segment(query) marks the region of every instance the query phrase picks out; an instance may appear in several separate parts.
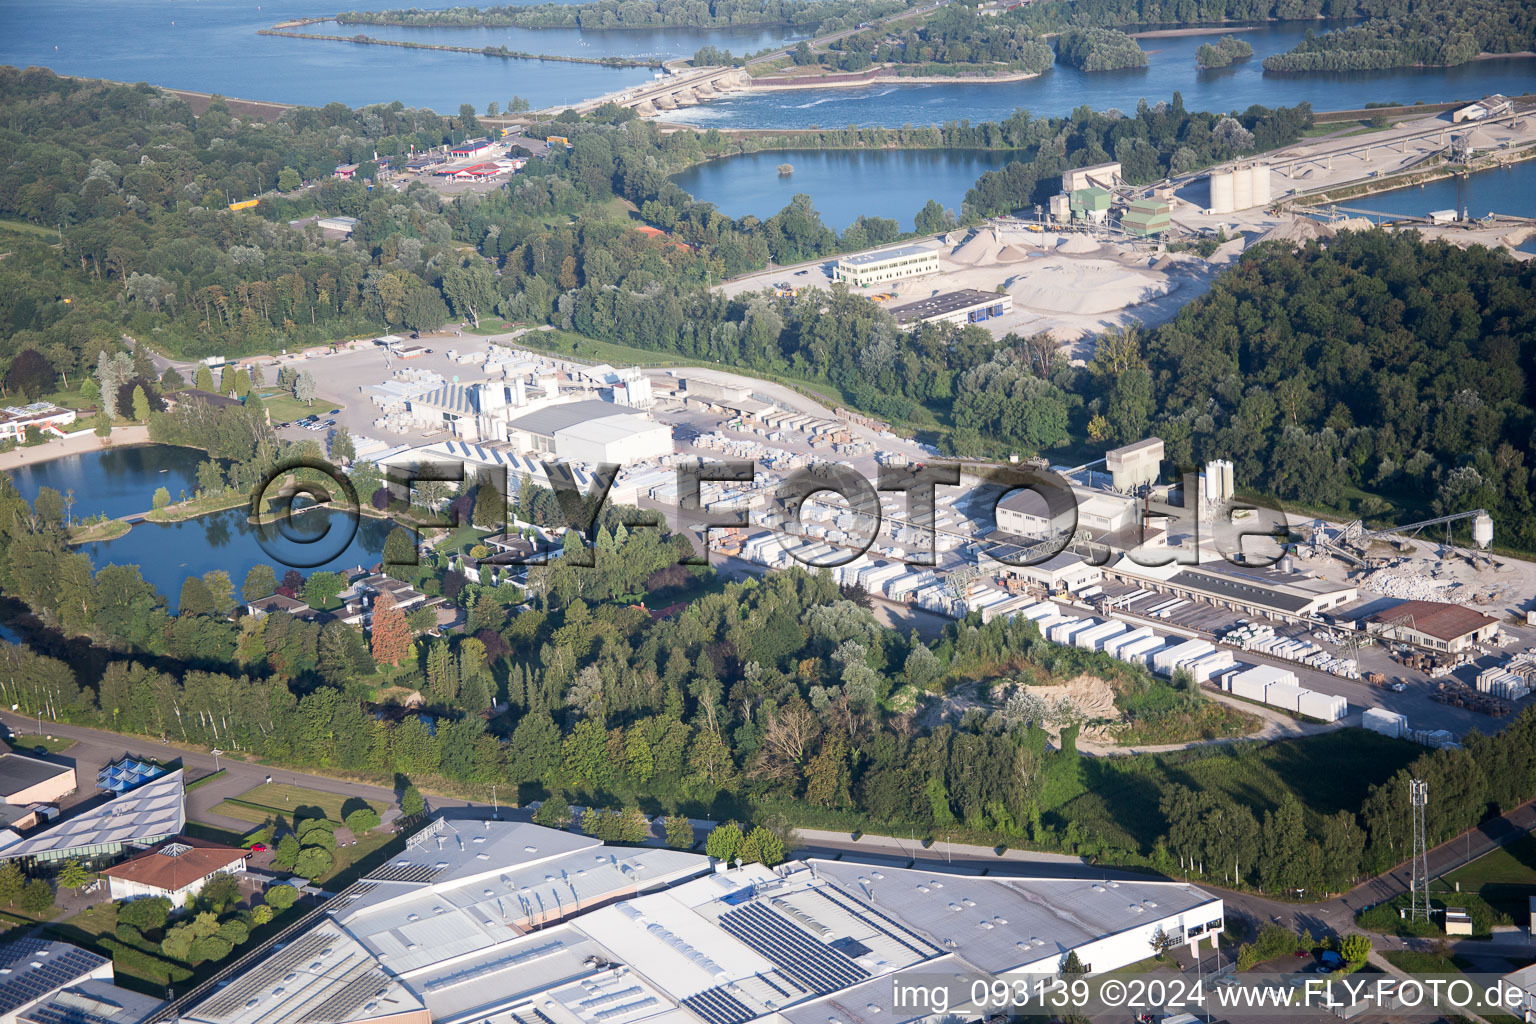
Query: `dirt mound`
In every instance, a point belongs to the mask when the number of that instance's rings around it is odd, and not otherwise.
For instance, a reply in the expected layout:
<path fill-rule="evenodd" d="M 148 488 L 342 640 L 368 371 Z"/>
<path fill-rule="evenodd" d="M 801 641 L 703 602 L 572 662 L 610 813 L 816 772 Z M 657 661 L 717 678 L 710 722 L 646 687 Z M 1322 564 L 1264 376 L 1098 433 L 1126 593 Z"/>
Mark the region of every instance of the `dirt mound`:
<path fill-rule="evenodd" d="M 953 251 L 951 259 L 956 262 L 976 266 L 991 264 L 997 262 L 998 253 L 1002 246 L 995 230 L 980 230 L 972 238 Z"/>
<path fill-rule="evenodd" d="M 1002 262 L 1014 262 L 1028 259 L 1030 254 L 1025 250 L 1011 244 L 1005 245 L 999 250 L 997 258 Z"/>
<path fill-rule="evenodd" d="M 1123 266 L 1111 260 L 1073 259 L 1051 256 L 1032 263 L 1028 270 L 1015 277 L 1008 287 L 1018 306 L 1039 311 L 1085 315 L 1098 315 L 1138 304 L 1167 294 L 1175 286 L 1166 276 L 1145 270 Z"/>

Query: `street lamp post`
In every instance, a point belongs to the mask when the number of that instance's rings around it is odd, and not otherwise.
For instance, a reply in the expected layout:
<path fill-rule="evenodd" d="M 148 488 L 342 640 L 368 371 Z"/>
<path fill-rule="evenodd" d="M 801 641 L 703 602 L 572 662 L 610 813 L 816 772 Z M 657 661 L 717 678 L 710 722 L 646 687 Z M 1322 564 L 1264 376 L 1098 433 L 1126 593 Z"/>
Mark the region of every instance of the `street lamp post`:
<path fill-rule="evenodd" d="M 496 785 L 492 784 L 493 800 L 493 820 L 499 820 L 499 803 L 497 799 L 497 790 Z"/>
<path fill-rule="evenodd" d="M 218 748 L 211 748 L 210 752 L 215 761 L 215 770 L 216 772 L 220 770 L 219 761 L 220 756 L 225 752 Z"/>

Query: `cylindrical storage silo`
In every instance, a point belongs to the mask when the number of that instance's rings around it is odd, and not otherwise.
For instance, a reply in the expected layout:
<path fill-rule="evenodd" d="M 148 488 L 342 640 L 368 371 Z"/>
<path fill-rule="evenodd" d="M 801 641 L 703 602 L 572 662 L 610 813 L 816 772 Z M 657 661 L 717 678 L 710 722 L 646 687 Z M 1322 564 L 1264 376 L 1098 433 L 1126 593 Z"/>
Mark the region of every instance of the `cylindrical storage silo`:
<path fill-rule="evenodd" d="M 1229 460 L 1222 460 L 1224 486 L 1222 496 L 1225 500 L 1235 496 L 1235 481 L 1233 463 Z"/>
<path fill-rule="evenodd" d="M 1491 544 L 1494 534 L 1494 527 L 1493 520 L 1485 511 L 1475 516 L 1473 520 L 1473 538 L 1478 547 L 1485 549 Z"/>
<path fill-rule="evenodd" d="M 1234 182 L 1234 194 L 1233 201 L 1235 210 L 1245 210 L 1251 208 L 1254 204 L 1252 187 L 1251 168 L 1245 165 L 1234 168 L 1233 172 Z"/>
<path fill-rule="evenodd" d="M 1272 194 L 1271 183 L 1271 169 L 1266 165 L 1259 164 L 1253 167 L 1251 171 L 1252 199 L 1255 206 L 1266 206 L 1270 203 Z"/>
<path fill-rule="evenodd" d="M 1234 211 L 1234 182 L 1232 170 L 1215 171 L 1210 174 L 1211 208 L 1212 213 L 1229 213 Z"/>

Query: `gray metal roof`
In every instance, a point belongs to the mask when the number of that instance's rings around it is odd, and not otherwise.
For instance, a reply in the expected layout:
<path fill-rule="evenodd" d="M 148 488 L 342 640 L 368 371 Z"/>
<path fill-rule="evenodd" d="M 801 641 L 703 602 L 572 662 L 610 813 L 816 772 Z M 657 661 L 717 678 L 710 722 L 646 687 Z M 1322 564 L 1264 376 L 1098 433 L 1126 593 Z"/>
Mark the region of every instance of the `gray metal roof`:
<path fill-rule="evenodd" d="M 937 252 L 937 250 L 921 245 L 911 244 L 873 252 L 859 254 L 838 259 L 839 264 L 849 266 L 859 266 L 886 262 L 894 259 Z"/>
<path fill-rule="evenodd" d="M 868 908 L 886 914 L 986 972 L 1006 971 L 1161 918 L 1211 903 L 1216 898 L 1188 884 L 1171 882 L 979 877 L 816 860 L 817 872 Z"/>
<path fill-rule="evenodd" d="M 508 421 L 511 429 L 552 437 L 556 432 L 583 422 L 617 416 L 635 414 L 635 409 L 599 400 L 581 400 L 551 406 L 528 413 Z"/>
<path fill-rule="evenodd" d="M 0 858 L 8 859 L 35 856 L 61 856 L 72 850 L 90 846 L 135 844 L 171 836 L 180 832 L 185 824 L 185 797 L 183 772 L 179 769 L 156 778 L 79 814 L 64 819 L 42 831 L 0 850 Z"/>
<path fill-rule="evenodd" d="M 7 796 L 72 770 L 69 766 L 57 764 L 13 753 L 0 755 L 0 796 Z"/>
<path fill-rule="evenodd" d="M 67 943 L 33 938 L 22 938 L 0 945 L 0 968 L 6 972 L 0 979 L 0 1013 L 7 1014 L 42 999 L 106 966 L 110 961 Z"/>

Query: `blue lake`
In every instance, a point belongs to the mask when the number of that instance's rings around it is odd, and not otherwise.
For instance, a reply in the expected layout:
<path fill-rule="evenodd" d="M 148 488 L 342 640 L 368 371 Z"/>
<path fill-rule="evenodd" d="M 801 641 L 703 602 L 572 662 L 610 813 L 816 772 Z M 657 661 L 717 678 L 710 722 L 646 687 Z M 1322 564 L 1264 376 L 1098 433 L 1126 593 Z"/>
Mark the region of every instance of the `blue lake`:
<path fill-rule="evenodd" d="M 102 512 L 112 519 L 150 510 L 155 489 L 163 485 L 176 501 L 183 490 L 189 495 L 196 490 L 196 467 L 209 457 L 199 450 L 162 445 L 146 445 L 131 447 L 113 447 L 24 466 L 9 472 L 22 497 L 32 503 L 41 487 L 51 487 L 63 494 L 73 491 L 72 516 L 85 519 Z"/>
<path fill-rule="evenodd" d="M 810 151 L 763 152 L 729 157 L 697 165 L 672 180 L 699 199 L 715 203 L 721 211 L 735 218 L 750 214 L 766 219 L 784 208 L 796 192 L 811 195 L 826 224 L 840 231 L 862 214 L 899 219 L 904 229 L 912 229 L 914 215 L 931 198 L 958 213 L 966 192 L 982 174 L 1017 158 L 1017 154 L 993 151 L 960 150 Z M 779 175 L 778 165 L 789 162 L 794 169 L 791 175 Z"/>
<path fill-rule="evenodd" d="M 1145 69 L 1087 73 L 1062 64 L 1033 79 L 1008 83 L 880 84 L 855 88 L 805 89 L 738 94 L 663 115 L 669 121 L 721 128 L 901 126 L 968 120 L 974 123 L 1003 120 L 1019 107 L 1039 116 L 1062 116 L 1081 106 L 1134 112 L 1138 99 L 1169 100 L 1179 91 L 1188 110 L 1241 111 L 1256 103 L 1270 107 L 1309 102 L 1318 110 L 1357 109 L 1372 101 L 1431 102 L 1478 98 L 1491 93 L 1524 94 L 1536 84 L 1536 59 L 1508 58 L 1480 61 L 1453 68 L 1398 69 L 1340 74 L 1265 74 L 1261 58 L 1291 49 L 1310 30 L 1321 31 L 1320 22 L 1284 22 L 1229 30 L 1252 45 L 1255 56 L 1225 68 L 1201 72 L 1195 65 L 1195 50 L 1218 36 L 1190 33 L 1139 39 L 1150 60 Z"/>
<path fill-rule="evenodd" d="M 108 564 L 138 564 L 145 579 L 167 597 L 174 612 L 184 579 L 214 570 L 225 570 L 238 588 L 247 572 L 258 563 L 272 564 L 280 580 L 288 568 L 296 568 L 306 576 L 315 571 L 334 571 L 378 562 L 392 522 L 363 517 L 350 537 L 352 517 L 340 512 L 312 509 L 289 522 L 260 528 L 248 522 L 246 509 L 233 509 L 174 524 L 139 523 L 127 534 L 118 539 L 80 546 L 98 568 Z"/>

